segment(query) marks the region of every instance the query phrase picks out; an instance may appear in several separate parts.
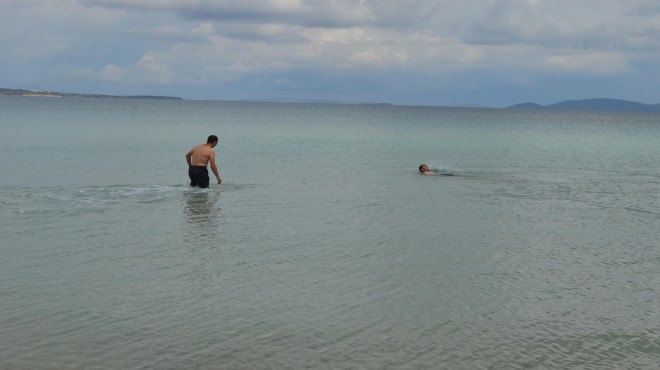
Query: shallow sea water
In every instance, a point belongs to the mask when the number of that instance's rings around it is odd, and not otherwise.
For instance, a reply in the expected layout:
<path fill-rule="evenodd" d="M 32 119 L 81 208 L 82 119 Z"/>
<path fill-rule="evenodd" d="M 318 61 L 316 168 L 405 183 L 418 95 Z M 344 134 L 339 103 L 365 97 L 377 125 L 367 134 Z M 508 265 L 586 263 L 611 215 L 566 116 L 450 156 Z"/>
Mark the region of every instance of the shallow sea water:
<path fill-rule="evenodd" d="M 660 268 L 660 114 L 604 113 L 380 106 L 83 99 L 1 98 L 0 111 L 0 368 L 11 368 L 388 369 L 657 368 L 660 358 Z M 223 184 L 206 190 L 188 188 L 184 153 L 211 134 L 219 135 L 218 162 Z M 421 162 L 453 176 L 421 176 L 416 169 Z"/>

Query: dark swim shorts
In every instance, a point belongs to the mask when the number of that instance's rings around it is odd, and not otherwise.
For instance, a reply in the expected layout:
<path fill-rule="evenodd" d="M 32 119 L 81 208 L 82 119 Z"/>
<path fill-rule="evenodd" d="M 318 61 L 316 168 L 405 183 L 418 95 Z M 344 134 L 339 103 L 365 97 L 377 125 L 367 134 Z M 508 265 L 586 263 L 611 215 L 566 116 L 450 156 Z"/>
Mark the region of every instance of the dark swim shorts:
<path fill-rule="evenodd" d="M 201 188 L 208 188 L 210 181 L 207 168 L 204 166 L 190 166 L 188 173 L 191 181 L 190 186 L 194 187 L 198 186 Z"/>

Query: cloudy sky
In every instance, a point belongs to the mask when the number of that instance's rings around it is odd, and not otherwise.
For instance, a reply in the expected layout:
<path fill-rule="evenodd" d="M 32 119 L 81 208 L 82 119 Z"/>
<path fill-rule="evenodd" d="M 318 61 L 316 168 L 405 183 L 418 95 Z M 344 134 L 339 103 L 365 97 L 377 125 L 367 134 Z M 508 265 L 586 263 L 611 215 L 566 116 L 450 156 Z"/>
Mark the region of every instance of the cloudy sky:
<path fill-rule="evenodd" d="M 660 2 L 656 0 L 245 0 L 0 0 L 0 87 L 89 93 L 174 95 L 189 99 L 227 100 L 322 101 L 432 105 L 471 105 L 500 107 L 527 101 L 547 104 L 569 99 L 608 97 L 660 104 Z"/>

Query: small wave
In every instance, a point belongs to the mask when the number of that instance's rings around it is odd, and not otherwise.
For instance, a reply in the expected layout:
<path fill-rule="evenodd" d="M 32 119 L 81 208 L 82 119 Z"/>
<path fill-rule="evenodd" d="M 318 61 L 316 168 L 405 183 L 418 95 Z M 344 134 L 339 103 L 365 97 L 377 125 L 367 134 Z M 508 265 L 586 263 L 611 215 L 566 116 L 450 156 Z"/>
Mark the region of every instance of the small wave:
<path fill-rule="evenodd" d="M 68 212 L 84 209 L 91 211 L 100 211 L 113 204 L 127 202 L 152 203 L 162 201 L 176 196 L 182 192 L 183 186 L 141 185 L 115 185 L 110 186 L 61 187 L 43 188 L 8 188 L 0 189 L 0 205 L 10 213 L 17 214 L 28 214 L 54 212 L 66 214 Z"/>
<path fill-rule="evenodd" d="M 229 191 L 233 191 L 246 190 L 253 189 L 261 187 L 266 185 L 248 184 L 236 184 L 232 183 L 226 184 L 224 183 L 220 185 L 219 184 L 218 189 L 222 192 Z"/>

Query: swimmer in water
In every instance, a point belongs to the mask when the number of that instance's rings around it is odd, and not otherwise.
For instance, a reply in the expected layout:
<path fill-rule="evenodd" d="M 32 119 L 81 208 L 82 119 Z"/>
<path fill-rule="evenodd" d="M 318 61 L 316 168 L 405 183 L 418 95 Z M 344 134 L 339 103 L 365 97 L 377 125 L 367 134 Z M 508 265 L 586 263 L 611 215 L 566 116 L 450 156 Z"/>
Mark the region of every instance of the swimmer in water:
<path fill-rule="evenodd" d="M 444 173 L 432 172 L 426 164 L 422 164 L 419 166 L 419 170 L 421 174 L 426 175 L 432 175 L 451 176 L 455 176 L 455 174 L 453 173 Z"/>
<path fill-rule="evenodd" d="M 436 175 L 436 173 L 431 172 L 428 166 L 429 165 L 423 164 L 422 163 L 419 167 L 419 171 L 424 175 Z"/>

